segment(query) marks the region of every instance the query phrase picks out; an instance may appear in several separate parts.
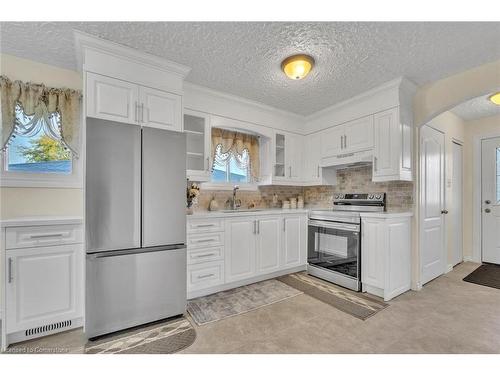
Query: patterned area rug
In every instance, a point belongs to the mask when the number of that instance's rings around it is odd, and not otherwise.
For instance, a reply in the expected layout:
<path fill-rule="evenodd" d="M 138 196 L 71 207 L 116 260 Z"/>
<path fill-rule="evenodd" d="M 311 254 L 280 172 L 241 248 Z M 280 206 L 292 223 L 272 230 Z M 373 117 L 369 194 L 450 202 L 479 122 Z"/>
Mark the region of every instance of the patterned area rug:
<path fill-rule="evenodd" d="M 302 294 L 302 292 L 279 281 L 272 279 L 241 287 L 198 298 L 188 301 L 188 311 L 198 325 L 202 325 L 244 313 Z"/>
<path fill-rule="evenodd" d="M 366 296 L 360 293 L 355 293 L 308 275 L 304 272 L 288 275 L 278 278 L 278 280 L 292 287 L 301 291 L 310 296 L 330 305 L 359 319 L 365 320 L 388 306 L 388 304 Z"/>
<path fill-rule="evenodd" d="M 186 318 L 183 317 L 164 322 L 129 330 L 120 334 L 105 337 L 96 341 L 89 341 L 85 348 L 85 354 L 169 354 L 174 353 L 186 348 L 192 344 L 196 337 L 196 333 L 189 321 Z"/>

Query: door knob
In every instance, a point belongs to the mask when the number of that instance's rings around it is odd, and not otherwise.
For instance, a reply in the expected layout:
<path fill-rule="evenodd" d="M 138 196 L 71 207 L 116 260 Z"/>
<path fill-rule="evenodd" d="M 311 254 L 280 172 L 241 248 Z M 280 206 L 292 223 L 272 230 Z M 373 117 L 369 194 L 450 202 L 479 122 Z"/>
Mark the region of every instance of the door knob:
<path fill-rule="evenodd" d="M 490 213 L 491 211 L 491 209 L 487 208 L 485 210 L 486 213 Z"/>
<path fill-rule="evenodd" d="M 489 204 L 492 202 L 489 200 L 485 200 L 485 204 Z"/>
<path fill-rule="evenodd" d="M 448 210 L 444 209 L 440 212 L 443 214 L 448 214 Z"/>

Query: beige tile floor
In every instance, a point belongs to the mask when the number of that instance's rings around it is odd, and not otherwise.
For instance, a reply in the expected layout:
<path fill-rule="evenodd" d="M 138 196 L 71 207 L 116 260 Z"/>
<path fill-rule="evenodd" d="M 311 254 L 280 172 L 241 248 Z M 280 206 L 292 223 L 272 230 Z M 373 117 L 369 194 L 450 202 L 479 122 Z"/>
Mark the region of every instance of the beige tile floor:
<path fill-rule="evenodd" d="M 473 263 L 463 263 L 450 272 L 429 283 L 419 292 L 410 291 L 392 300 L 389 307 L 366 320 L 362 321 L 308 296 L 302 295 L 241 315 L 199 327 L 193 323 L 197 331 L 197 338 L 194 344 L 182 353 L 500 353 L 500 290 L 463 282 L 462 278 L 478 266 Z M 16 345 L 14 349 L 21 351 L 37 348 L 49 353 L 54 347 L 73 353 L 82 353 L 85 341 L 80 329 Z"/>

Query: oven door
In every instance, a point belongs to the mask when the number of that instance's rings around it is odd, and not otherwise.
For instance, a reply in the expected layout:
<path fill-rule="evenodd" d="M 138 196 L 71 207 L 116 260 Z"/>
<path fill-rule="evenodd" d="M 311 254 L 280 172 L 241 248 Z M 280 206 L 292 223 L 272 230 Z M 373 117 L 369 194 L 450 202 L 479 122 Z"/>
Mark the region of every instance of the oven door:
<path fill-rule="evenodd" d="M 358 280 L 360 275 L 360 224 L 354 224 L 335 222 L 316 220 L 309 220 L 308 227 L 308 262 L 309 264 L 327 271 L 333 271 L 339 273 L 344 276 Z"/>

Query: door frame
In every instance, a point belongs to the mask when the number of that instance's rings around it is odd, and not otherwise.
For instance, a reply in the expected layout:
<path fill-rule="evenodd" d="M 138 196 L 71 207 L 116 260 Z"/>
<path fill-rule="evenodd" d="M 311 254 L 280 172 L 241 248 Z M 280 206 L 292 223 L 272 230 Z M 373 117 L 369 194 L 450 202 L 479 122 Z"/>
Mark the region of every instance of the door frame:
<path fill-rule="evenodd" d="M 464 261 L 470 261 L 478 263 L 482 263 L 482 218 L 481 220 L 482 200 L 482 165 L 481 161 L 482 147 L 482 141 L 491 138 L 500 137 L 500 131 L 499 131 L 473 136 L 473 184 L 472 188 L 473 208 L 473 217 L 472 221 L 473 226 L 472 241 L 473 248 L 472 251 L 472 257 L 464 257 Z"/>
<path fill-rule="evenodd" d="M 422 150 L 421 146 L 422 128 L 426 126 L 442 134 L 444 138 L 443 149 L 443 199 L 443 203 L 444 207 L 441 209 L 446 209 L 446 201 L 447 197 L 446 190 L 446 160 L 447 146 L 445 133 L 428 124 L 423 124 L 419 129 L 417 140 L 418 144 L 418 181 L 416 185 L 418 184 L 418 237 L 419 241 L 418 248 L 419 259 L 418 274 L 418 279 L 417 290 L 419 290 L 423 287 L 422 274 L 423 269 L 422 266 L 422 256 L 423 252 L 422 245 L 423 227 L 422 223 L 423 201 L 422 175 L 423 171 L 422 166 Z M 442 247 L 443 267 L 443 274 L 447 274 L 448 268 L 447 233 L 447 223 L 448 225 L 447 215 L 442 215 L 443 231 Z"/>
<path fill-rule="evenodd" d="M 454 166 L 455 162 L 453 150 L 453 144 L 459 145 L 461 148 L 461 176 L 462 178 L 461 185 L 462 190 L 461 195 L 461 209 L 462 231 L 462 240 L 461 259 L 459 263 L 455 264 L 450 263 L 447 267 L 447 272 L 449 272 L 457 265 L 464 262 L 464 243 L 463 232 L 464 224 L 463 226 L 464 216 L 464 198 L 465 186 L 464 182 L 465 160 L 464 156 L 465 156 L 464 142 L 454 137 L 451 138 L 452 156 L 453 166 L 452 175 L 454 175 Z M 452 186 L 452 196 L 454 192 L 454 187 Z M 452 176 L 452 183 L 453 185 L 453 180 L 454 176 Z M 446 235 L 448 238 L 448 233 Z"/>

